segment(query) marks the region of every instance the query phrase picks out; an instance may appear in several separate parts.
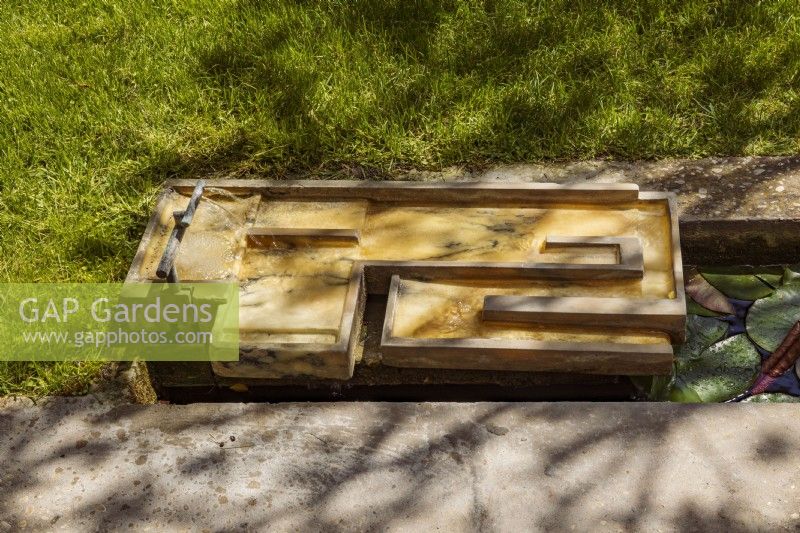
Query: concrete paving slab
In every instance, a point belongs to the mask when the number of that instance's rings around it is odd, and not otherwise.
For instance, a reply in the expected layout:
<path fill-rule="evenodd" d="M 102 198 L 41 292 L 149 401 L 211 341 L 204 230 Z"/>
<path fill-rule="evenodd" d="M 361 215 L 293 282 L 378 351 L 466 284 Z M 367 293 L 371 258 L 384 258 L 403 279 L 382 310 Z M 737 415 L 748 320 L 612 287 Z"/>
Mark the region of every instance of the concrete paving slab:
<path fill-rule="evenodd" d="M 633 403 L 392 403 L 128 405 L 101 404 L 91 398 L 55 399 L 39 404 L 6 401 L 0 412 L 0 532 L 25 530 L 278 531 L 435 531 L 768 531 L 800 529 L 800 444 L 798 406 L 753 404 L 693 406 Z"/>

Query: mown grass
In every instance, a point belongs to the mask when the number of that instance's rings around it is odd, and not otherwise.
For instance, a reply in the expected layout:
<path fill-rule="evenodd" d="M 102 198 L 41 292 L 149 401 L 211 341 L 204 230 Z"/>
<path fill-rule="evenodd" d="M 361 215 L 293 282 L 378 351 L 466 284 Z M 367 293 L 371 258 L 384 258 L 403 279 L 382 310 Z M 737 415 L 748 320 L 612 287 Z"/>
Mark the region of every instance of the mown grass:
<path fill-rule="evenodd" d="M 310 1 L 53 2 L 29 0 L 0 2 L 0 281 L 107 281 L 123 279 L 159 183 L 167 177 L 302 173 L 324 177 L 355 164 L 383 174 L 399 167 L 437 168 L 454 164 L 479 165 L 490 162 L 601 157 L 625 158 L 790 153 L 800 149 L 800 2 L 597 1 L 497 2 L 368 0 Z M 0 394 L 26 389 L 30 366 L 0 366 Z M 69 372 L 70 365 L 56 365 L 52 373 Z M 56 378 L 48 392 L 63 390 Z M 47 366 L 37 373 L 47 382 Z"/>
<path fill-rule="evenodd" d="M 0 362 L 0 396 L 9 395 L 19 395 L 30 396 L 35 398 L 53 394 L 66 395 L 77 395 L 87 393 L 92 382 L 98 379 L 106 365 L 98 362 L 81 362 L 77 363 L 65 362 L 52 363 L 16 362 Z"/>

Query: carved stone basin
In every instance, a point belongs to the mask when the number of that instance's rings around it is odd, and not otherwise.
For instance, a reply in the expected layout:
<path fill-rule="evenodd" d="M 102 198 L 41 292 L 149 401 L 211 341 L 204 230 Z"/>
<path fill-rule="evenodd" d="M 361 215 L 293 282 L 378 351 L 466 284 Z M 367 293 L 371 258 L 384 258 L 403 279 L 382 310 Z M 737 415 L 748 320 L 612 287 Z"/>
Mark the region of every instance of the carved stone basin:
<path fill-rule="evenodd" d="M 564 372 L 621 375 L 670 373 L 673 343 L 683 340 L 685 303 L 674 197 L 666 193 L 645 193 L 628 184 L 562 186 L 540 183 L 458 183 L 226 180 L 209 182 L 174 261 L 181 281 L 236 280 L 240 283 L 240 361 L 213 363 L 213 372 L 224 377 L 275 378 L 298 376 L 349 379 L 359 356 L 366 296 L 388 299 L 380 339 L 381 365 L 405 367 Z M 145 233 L 128 276 L 128 281 L 156 281 L 156 267 L 175 223 L 172 212 L 185 208 L 195 182 L 185 180 L 168 183 Z"/>

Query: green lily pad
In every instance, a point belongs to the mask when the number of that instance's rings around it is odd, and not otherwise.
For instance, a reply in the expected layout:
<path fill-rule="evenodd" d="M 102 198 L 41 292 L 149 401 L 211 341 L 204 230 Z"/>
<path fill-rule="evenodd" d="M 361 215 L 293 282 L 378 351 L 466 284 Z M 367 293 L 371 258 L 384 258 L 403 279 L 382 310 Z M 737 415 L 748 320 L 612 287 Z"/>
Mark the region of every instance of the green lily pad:
<path fill-rule="evenodd" d="M 796 280 L 783 285 L 768 297 L 756 301 L 749 310 L 746 321 L 747 332 L 754 341 L 765 350 L 772 352 L 779 346 L 790 329 L 800 318 L 800 281 Z"/>
<path fill-rule="evenodd" d="M 689 315 L 686 324 L 686 342 L 680 345 L 673 346 L 676 361 L 683 362 L 698 358 L 703 351 L 724 337 L 728 328 L 728 324 L 717 319 L 694 315 Z M 638 389 L 652 401 L 663 401 L 669 397 L 675 374 L 668 376 L 631 376 L 631 380 Z"/>
<path fill-rule="evenodd" d="M 800 279 L 800 264 L 795 265 L 790 265 L 786 267 L 783 272 L 782 283 L 786 284 L 794 281 L 795 280 Z"/>
<path fill-rule="evenodd" d="M 710 317 L 715 316 L 722 316 L 722 313 L 718 313 L 709 309 L 707 309 L 698 303 L 693 300 L 691 296 L 686 296 L 686 315 L 693 315 Z"/>
<path fill-rule="evenodd" d="M 773 267 L 760 267 L 754 271 L 754 275 L 762 281 L 773 288 L 777 288 L 783 283 L 784 267 L 778 266 Z"/>
<path fill-rule="evenodd" d="M 775 290 L 765 283 L 754 274 L 732 274 L 724 272 L 719 272 L 718 270 L 702 271 L 701 274 L 709 283 L 728 297 L 743 300 L 754 300 L 768 296 Z"/>
<path fill-rule="evenodd" d="M 706 308 L 701 305 L 689 296 L 687 296 L 686 300 L 687 314 L 692 315 L 696 315 L 706 317 L 715 317 L 723 314 Z"/>
<path fill-rule="evenodd" d="M 687 315 L 694 315 L 706 317 L 715 317 L 722 316 L 723 314 L 706 308 L 701 305 L 695 301 L 691 297 L 687 297 L 686 304 Z"/>
<path fill-rule="evenodd" d="M 764 393 L 755 395 L 742 400 L 742 403 L 800 403 L 800 398 L 788 394 L 778 393 Z"/>
<path fill-rule="evenodd" d="M 658 376 L 630 376 L 632 383 L 636 386 L 638 390 L 646 396 L 649 401 L 665 401 L 668 397 L 673 383 L 674 375 L 660 375 Z"/>
<path fill-rule="evenodd" d="M 703 351 L 724 337 L 728 329 L 728 324 L 717 319 L 694 315 L 690 315 L 687 319 L 686 326 L 686 342 L 680 345 L 674 346 L 674 350 L 676 361 L 683 363 L 699 358 Z"/>
<path fill-rule="evenodd" d="M 668 400 L 672 402 L 685 403 L 703 403 L 703 400 L 682 377 L 676 376 L 671 390 L 669 395 Z"/>
<path fill-rule="evenodd" d="M 670 400 L 685 403 L 694 403 L 699 402 L 708 403 L 725 401 L 745 391 L 753 381 L 759 372 L 761 359 L 756 349 L 743 333 L 717 343 L 704 350 L 699 357 L 683 362 L 677 361 L 677 375 L 674 386 L 670 394 Z"/>

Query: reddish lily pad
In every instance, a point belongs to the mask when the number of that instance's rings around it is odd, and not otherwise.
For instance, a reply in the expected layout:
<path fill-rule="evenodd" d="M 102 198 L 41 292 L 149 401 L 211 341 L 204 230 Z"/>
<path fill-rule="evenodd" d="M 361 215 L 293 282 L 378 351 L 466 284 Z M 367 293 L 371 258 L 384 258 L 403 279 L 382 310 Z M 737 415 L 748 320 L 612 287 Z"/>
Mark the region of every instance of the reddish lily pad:
<path fill-rule="evenodd" d="M 691 299 L 705 309 L 728 315 L 734 313 L 734 309 L 731 303 L 724 294 L 711 285 L 706 279 L 694 270 L 687 271 L 687 281 L 684 288 Z"/>

